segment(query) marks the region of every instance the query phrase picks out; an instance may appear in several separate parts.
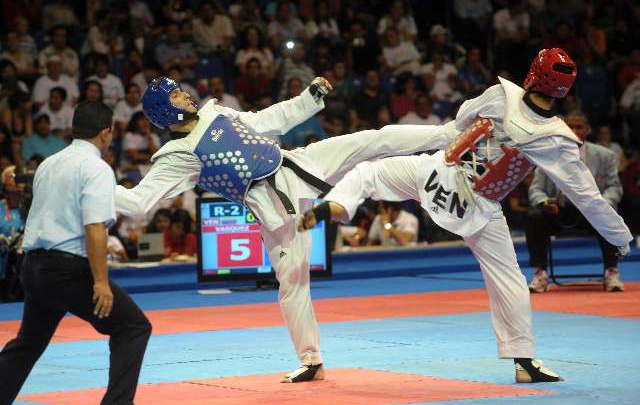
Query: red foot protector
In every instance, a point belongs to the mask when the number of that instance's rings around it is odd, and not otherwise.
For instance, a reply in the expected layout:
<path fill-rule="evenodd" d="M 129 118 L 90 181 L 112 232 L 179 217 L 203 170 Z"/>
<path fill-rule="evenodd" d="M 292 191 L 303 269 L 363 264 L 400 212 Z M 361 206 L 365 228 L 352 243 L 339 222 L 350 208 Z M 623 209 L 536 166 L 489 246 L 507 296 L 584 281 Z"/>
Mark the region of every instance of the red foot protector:
<path fill-rule="evenodd" d="M 301 403 L 307 405 L 381 405 L 402 404 L 469 399 L 553 394 L 553 391 L 534 389 L 511 385 L 502 385 L 468 381 L 437 378 L 432 377 L 364 369 L 327 369 L 327 380 L 295 384 L 282 384 L 277 381 L 286 373 L 221 378 L 165 383 L 140 385 L 135 399 L 136 405 L 211 405 L 244 405 L 248 404 L 271 405 L 280 405 L 288 403 Z M 86 390 L 24 395 L 17 399 L 55 405 L 75 405 L 98 404 L 105 389 L 90 389 Z"/>

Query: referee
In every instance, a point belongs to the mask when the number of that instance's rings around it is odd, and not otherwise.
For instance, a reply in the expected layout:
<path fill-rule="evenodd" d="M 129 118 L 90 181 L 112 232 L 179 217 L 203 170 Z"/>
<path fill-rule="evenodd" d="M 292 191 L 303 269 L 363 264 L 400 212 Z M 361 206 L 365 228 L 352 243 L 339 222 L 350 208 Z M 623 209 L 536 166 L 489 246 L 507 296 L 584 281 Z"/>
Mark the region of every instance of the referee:
<path fill-rule="evenodd" d="M 36 361 L 44 351 L 62 318 L 69 312 L 88 322 L 99 332 L 109 336 L 110 364 L 108 389 L 100 405 L 128 405 L 133 403 L 142 360 L 151 331 L 151 325 L 142 311 L 123 290 L 108 279 L 107 259 L 107 228 L 116 221 L 114 198 L 115 182 L 113 171 L 101 157 L 101 153 L 112 142 L 113 113 L 103 102 L 85 101 L 75 108 L 72 126 L 74 140 L 70 146 L 48 158 L 39 167 L 34 178 L 34 196 L 26 225 L 23 248 L 27 253 L 21 270 L 21 279 L 25 292 L 23 318 L 17 337 L 6 345 L 0 354 L 0 405 L 8 405 L 13 402 Z"/>

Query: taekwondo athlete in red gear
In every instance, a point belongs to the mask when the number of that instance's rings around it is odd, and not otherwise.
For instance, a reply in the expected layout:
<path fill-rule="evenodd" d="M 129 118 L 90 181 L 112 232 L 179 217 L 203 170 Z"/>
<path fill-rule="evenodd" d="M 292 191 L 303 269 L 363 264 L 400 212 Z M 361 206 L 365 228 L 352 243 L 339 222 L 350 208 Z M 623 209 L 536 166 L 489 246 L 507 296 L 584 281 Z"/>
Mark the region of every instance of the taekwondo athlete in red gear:
<path fill-rule="evenodd" d="M 489 293 L 491 315 L 500 358 L 514 358 L 517 382 L 558 381 L 562 378 L 535 360 L 535 342 L 532 329 L 529 290 L 517 262 L 514 248 L 500 202 L 526 175 L 534 166 L 538 166 L 576 206 L 606 240 L 618 247 L 619 256 L 627 256 L 632 236 L 622 219 L 601 195 L 591 174 L 580 158 L 578 147 L 580 142 L 563 121 L 550 113 L 554 99 L 565 97 L 576 77 L 576 65 L 566 53 L 559 48 L 543 49 L 533 61 L 523 88 L 503 78 L 478 97 L 464 102 L 454 121 L 450 123 L 460 134 L 449 139 L 435 138 L 430 149 L 443 149 L 433 155 L 399 156 L 360 164 L 335 185 L 325 198 L 326 202 L 306 213 L 298 228 L 305 229 L 329 217 L 343 221 L 353 216 L 358 205 L 367 197 L 382 200 L 400 201 L 410 199 L 418 201 L 435 223 L 462 237 L 478 261 Z"/>
<path fill-rule="evenodd" d="M 324 378 L 319 331 L 311 300 L 309 262 L 311 239 L 309 233 L 297 231 L 298 216 L 312 207 L 314 198 L 328 191 L 333 184 L 358 163 L 392 155 L 411 154 L 425 150 L 434 139 L 451 137 L 445 132 L 451 128 L 416 125 L 391 125 L 378 130 L 368 130 L 328 139 L 291 151 L 280 150 L 279 146 L 264 136 L 282 135 L 324 108 L 323 97 L 332 87 L 324 78 L 317 78 L 300 95 L 257 112 L 240 112 L 221 106 L 213 99 L 199 109 L 175 81 L 163 77 L 152 80 L 143 97 L 143 110 L 153 124 L 162 128 L 169 127 L 174 133 L 183 133 L 184 137 L 168 142 L 152 158 L 153 165 L 137 187 L 128 190 L 119 186 L 116 191 L 116 210 L 126 215 L 139 214 L 149 211 L 161 198 L 172 198 L 196 185 L 249 207 L 261 223 L 261 234 L 279 283 L 279 302 L 298 357 L 302 365 L 284 378 L 282 382 L 297 382 Z"/>

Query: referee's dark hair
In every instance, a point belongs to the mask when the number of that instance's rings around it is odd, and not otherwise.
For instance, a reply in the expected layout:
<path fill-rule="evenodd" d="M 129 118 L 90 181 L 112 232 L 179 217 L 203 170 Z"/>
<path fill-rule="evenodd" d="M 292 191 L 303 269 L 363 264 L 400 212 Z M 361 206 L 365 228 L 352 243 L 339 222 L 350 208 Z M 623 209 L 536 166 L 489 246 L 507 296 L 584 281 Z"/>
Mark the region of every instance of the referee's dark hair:
<path fill-rule="evenodd" d="M 107 105 L 100 101 L 92 101 L 88 100 L 80 103 L 76 106 L 73 117 L 72 126 L 72 137 L 75 139 L 89 139 L 95 137 L 103 130 L 107 128 L 111 128 L 112 124 L 113 111 Z"/>

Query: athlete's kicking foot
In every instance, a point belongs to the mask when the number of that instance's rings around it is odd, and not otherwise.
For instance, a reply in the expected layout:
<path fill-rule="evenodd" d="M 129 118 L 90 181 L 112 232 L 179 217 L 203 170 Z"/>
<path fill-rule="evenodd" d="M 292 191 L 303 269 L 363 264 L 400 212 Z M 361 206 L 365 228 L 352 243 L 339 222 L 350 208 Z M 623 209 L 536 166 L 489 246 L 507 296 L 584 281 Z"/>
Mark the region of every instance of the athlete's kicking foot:
<path fill-rule="evenodd" d="M 337 219 L 343 215 L 347 215 L 346 210 L 339 204 L 332 202 L 323 202 L 315 207 L 311 210 L 304 213 L 303 217 L 298 225 L 298 231 L 302 232 L 306 230 L 314 228 L 319 222 L 323 221 L 330 222 L 330 220 Z"/>
<path fill-rule="evenodd" d="M 564 381 L 564 379 L 543 365 L 542 361 L 529 358 L 515 358 L 514 360 L 516 372 L 516 383 L 523 383 L 553 382 Z"/>
<path fill-rule="evenodd" d="M 317 364 L 315 365 L 302 365 L 297 369 L 290 373 L 284 376 L 282 383 L 295 383 L 308 381 L 315 380 L 325 380 L 325 372 L 322 364 Z"/>

